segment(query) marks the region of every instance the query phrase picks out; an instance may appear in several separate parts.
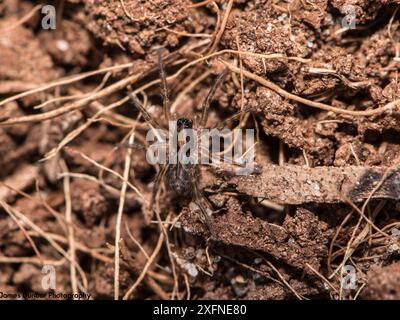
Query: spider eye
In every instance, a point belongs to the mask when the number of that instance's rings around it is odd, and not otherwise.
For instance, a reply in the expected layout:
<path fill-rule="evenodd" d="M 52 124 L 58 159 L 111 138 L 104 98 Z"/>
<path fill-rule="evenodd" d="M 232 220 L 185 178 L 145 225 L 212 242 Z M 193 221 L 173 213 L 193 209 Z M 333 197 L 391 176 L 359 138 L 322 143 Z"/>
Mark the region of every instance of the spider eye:
<path fill-rule="evenodd" d="M 182 130 L 183 129 L 192 129 L 193 124 L 191 120 L 185 118 L 181 118 L 177 120 L 177 127 L 178 131 Z"/>

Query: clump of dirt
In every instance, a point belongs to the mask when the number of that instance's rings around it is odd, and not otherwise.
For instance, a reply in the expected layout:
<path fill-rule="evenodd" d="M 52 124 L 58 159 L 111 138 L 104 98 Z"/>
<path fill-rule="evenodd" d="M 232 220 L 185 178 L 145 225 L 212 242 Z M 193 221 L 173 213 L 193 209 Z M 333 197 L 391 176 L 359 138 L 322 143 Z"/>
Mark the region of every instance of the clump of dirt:
<path fill-rule="evenodd" d="M 72 189 L 71 195 L 73 200 L 72 207 L 75 212 L 82 215 L 85 222 L 89 227 L 94 226 L 108 211 L 108 205 L 105 197 L 101 195 L 101 191 L 96 183 L 86 182 L 87 181 L 81 182 L 77 181 L 71 185 Z"/>
<path fill-rule="evenodd" d="M 43 265 L 53 266 L 57 276 L 54 291 L 65 293 L 86 292 L 96 299 L 130 298 L 140 299 L 400 299 L 399 258 L 400 173 L 398 167 L 400 153 L 399 128 L 400 93 L 398 76 L 400 29 L 399 0 L 349 1 L 226 0 L 212 1 L 183 0 L 61 1 L 56 3 L 56 29 L 41 29 L 40 0 L 7 0 L 0 3 L 0 290 L 10 299 L 19 294 L 50 292 L 42 286 Z M 204 103 L 210 103 L 206 127 L 255 129 L 255 169 L 244 177 L 234 172 L 247 163 L 242 158 L 234 164 L 200 165 L 191 174 L 178 176 L 167 184 L 193 187 L 184 199 L 165 184 L 165 164 L 154 164 L 148 156 L 151 132 L 167 126 L 159 69 L 161 56 L 164 65 L 172 120 L 193 120 L 193 128 L 200 130 Z M 215 88 L 215 79 L 224 72 Z M 214 94 L 206 98 L 212 87 Z M 354 28 L 346 29 L 354 21 Z"/>

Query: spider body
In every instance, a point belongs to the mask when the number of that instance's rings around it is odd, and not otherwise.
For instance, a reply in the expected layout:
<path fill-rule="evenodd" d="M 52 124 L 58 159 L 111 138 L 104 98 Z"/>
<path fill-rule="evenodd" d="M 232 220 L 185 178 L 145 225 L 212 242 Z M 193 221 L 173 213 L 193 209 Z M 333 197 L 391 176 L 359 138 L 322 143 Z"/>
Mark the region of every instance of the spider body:
<path fill-rule="evenodd" d="M 160 168 L 155 181 L 150 206 L 152 209 L 156 198 L 161 189 L 161 183 L 163 182 L 167 189 L 172 193 L 174 198 L 180 206 L 188 204 L 193 201 L 199 208 L 201 212 L 200 220 L 206 224 L 211 234 L 214 235 L 211 224 L 211 220 L 201 202 L 201 198 L 204 197 L 199 186 L 199 171 L 198 164 L 190 163 L 183 163 L 178 159 L 177 164 L 168 163 Z M 171 117 L 169 107 L 169 102 L 168 91 L 164 66 L 160 51 L 159 52 L 159 67 L 162 89 L 164 116 L 167 123 L 169 122 Z M 225 71 L 215 79 L 213 84 L 203 103 L 201 121 L 197 127 L 201 128 L 205 126 L 212 97 L 216 89 L 226 73 Z M 154 128 L 161 128 L 160 124 L 149 114 L 134 95 L 130 94 L 131 99 L 142 114 L 145 120 Z M 176 121 L 176 129 L 179 134 L 182 130 L 189 129 L 193 129 L 193 121 L 187 118 L 178 118 Z M 180 141 L 177 146 L 178 152 L 182 145 Z M 189 137 L 185 137 L 187 142 Z"/>

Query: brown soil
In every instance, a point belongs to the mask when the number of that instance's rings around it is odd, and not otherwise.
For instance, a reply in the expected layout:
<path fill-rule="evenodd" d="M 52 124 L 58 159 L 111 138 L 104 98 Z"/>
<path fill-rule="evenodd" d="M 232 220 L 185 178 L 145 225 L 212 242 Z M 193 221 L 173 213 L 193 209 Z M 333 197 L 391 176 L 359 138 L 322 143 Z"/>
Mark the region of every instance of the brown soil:
<path fill-rule="evenodd" d="M 218 0 L 205 2 L 192 0 L 56 1 L 57 30 L 42 30 L 39 0 L 3 0 L 0 7 L 0 291 L 9 294 L 42 292 L 43 264 L 54 264 L 57 275 L 56 292 L 87 292 L 95 299 L 113 299 L 115 292 L 115 250 L 119 247 L 118 296 L 133 299 L 400 299 L 400 181 L 399 161 L 400 87 L 398 71 L 400 56 L 399 1 L 295 0 Z M 203 195 L 199 202 L 212 213 L 209 226 L 201 217 L 203 213 L 193 201 L 181 201 L 161 182 L 155 208 L 150 207 L 157 169 L 146 161 L 144 146 L 148 125 L 129 99 L 128 92 L 134 89 L 154 120 L 164 124 L 159 84 L 157 53 L 159 48 L 165 61 L 174 120 L 183 117 L 197 120 L 201 115 L 201 105 L 216 75 L 228 67 L 229 71 L 213 98 L 207 127 L 217 126 L 244 107 L 249 115 L 243 126 L 257 130 L 256 171 L 249 176 L 235 176 L 231 166 L 201 166 L 199 187 Z M 351 4 L 357 18 L 356 30 L 343 30 L 340 22 Z M 343 284 L 342 265 L 355 267 L 357 283 L 350 289 Z M 126 148 L 132 127 L 135 131 L 135 145 Z M 76 76 L 105 68 L 109 69 L 87 77 Z M 159 219 L 170 222 L 161 232 Z"/>

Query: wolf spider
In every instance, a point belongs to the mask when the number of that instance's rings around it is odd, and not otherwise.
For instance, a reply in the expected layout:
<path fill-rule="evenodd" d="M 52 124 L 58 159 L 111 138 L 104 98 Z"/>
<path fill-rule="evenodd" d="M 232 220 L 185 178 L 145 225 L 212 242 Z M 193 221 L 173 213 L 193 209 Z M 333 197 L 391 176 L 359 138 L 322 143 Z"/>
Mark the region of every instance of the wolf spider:
<path fill-rule="evenodd" d="M 179 161 L 175 164 L 167 163 L 161 166 L 156 176 L 152 193 L 150 204 L 150 210 L 154 211 L 153 206 L 160 192 L 161 183 L 163 182 L 167 190 L 173 194 L 173 198 L 181 203 L 186 204 L 194 202 L 200 210 L 199 220 L 205 224 L 212 237 L 215 237 L 212 227 L 211 218 L 202 204 L 201 198 L 205 199 L 207 203 L 211 205 L 210 201 L 204 196 L 202 191 L 199 186 L 200 171 L 199 164 L 184 164 Z M 192 129 L 199 133 L 205 126 L 207 121 L 211 101 L 217 89 L 227 72 L 226 69 L 215 78 L 211 87 L 202 105 L 201 117 L 199 123 L 187 118 L 179 118 L 176 120 L 176 129 L 178 133 L 184 129 Z M 158 57 L 159 74 L 161 81 L 161 89 L 163 104 L 163 110 L 164 120 L 168 123 L 172 118 L 170 112 L 170 102 L 165 70 L 163 59 L 159 50 Z M 161 124 L 152 117 L 143 106 L 136 96 L 130 91 L 129 96 L 135 106 L 140 112 L 147 123 L 152 127 L 158 129 L 163 129 Z M 238 113 L 224 121 L 223 124 L 229 121 L 236 119 L 242 113 Z M 177 147 L 179 152 L 179 144 Z"/>

